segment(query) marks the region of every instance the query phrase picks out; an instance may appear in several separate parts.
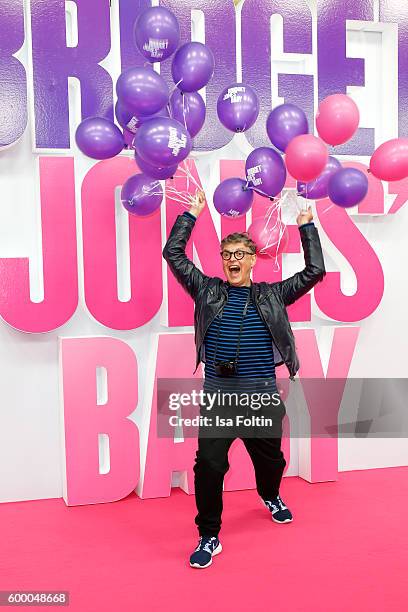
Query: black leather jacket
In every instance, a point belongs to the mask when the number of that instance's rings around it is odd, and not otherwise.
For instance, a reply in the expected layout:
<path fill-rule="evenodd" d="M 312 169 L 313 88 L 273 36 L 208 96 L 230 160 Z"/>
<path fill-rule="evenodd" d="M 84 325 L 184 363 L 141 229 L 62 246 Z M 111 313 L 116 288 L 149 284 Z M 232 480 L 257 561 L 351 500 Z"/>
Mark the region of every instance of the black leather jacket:
<path fill-rule="evenodd" d="M 258 312 L 268 328 L 274 344 L 275 365 L 286 364 L 292 380 L 299 368 L 299 360 L 296 352 L 294 336 L 290 324 L 286 307 L 308 292 L 326 274 L 321 246 L 317 228 L 313 225 L 306 225 L 299 228 L 305 261 L 305 269 L 280 282 L 251 282 L 251 295 Z M 163 251 L 163 255 L 177 280 L 195 301 L 194 321 L 196 350 L 196 371 L 203 356 L 203 342 L 208 328 L 215 317 L 221 310 L 227 298 L 227 282 L 218 277 L 209 277 L 199 270 L 186 254 L 185 249 L 195 223 L 191 217 L 182 214 L 177 217 Z"/>

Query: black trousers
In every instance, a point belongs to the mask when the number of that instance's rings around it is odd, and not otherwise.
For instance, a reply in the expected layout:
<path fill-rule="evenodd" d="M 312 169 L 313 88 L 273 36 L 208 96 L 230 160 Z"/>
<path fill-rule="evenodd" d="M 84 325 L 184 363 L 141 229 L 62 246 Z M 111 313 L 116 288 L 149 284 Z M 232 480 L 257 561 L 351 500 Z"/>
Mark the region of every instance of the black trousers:
<path fill-rule="evenodd" d="M 228 452 L 235 437 L 223 438 L 201 437 L 199 429 L 198 442 L 194 468 L 195 495 L 197 510 L 195 521 L 200 535 L 218 536 L 221 526 L 221 518 L 223 507 L 223 487 L 224 477 L 229 468 Z M 271 500 L 279 494 L 279 489 L 286 463 L 281 449 L 282 423 L 283 413 L 279 423 L 275 425 L 276 437 L 245 437 L 241 438 L 252 461 L 255 473 L 257 493 L 265 500 Z"/>

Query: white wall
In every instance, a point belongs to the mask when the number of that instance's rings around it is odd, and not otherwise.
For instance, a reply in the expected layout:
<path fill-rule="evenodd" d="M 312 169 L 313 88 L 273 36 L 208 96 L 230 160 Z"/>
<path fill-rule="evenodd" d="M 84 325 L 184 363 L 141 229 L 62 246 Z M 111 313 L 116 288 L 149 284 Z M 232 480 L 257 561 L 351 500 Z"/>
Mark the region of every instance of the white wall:
<path fill-rule="evenodd" d="M 102 327 L 86 311 L 83 298 L 82 265 L 79 261 L 80 305 L 72 319 L 59 330 L 45 334 L 27 334 L 14 330 L 0 319 L 0 373 L 2 398 L 0 406 L 0 502 L 62 496 L 61 457 L 59 439 L 58 356 L 58 336 L 109 335 L 126 341 L 135 350 L 141 374 L 140 405 L 135 420 L 148 421 L 147 409 L 151 393 L 151 373 L 156 351 L 155 333 L 168 330 L 161 323 L 166 306 L 144 327 L 134 331 L 119 332 Z M 406 250 L 407 206 L 395 216 L 362 216 L 353 218 L 379 256 L 385 275 L 385 294 L 376 313 L 360 323 L 361 331 L 350 373 L 354 377 L 404 377 L 408 375 L 406 309 L 408 294 L 405 269 L 407 259 Z M 0 257 L 28 256 L 30 260 L 31 299 L 42 300 L 41 253 L 37 163 L 38 153 L 32 153 L 31 122 L 22 139 L 14 147 L 0 153 Z M 397 135 L 396 96 L 396 30 L 394 26 L 363 25 L 353 22 L 348 33 L 348 54 L 366 59 L 366 88 L 351 88 L 350 93 L 361 108 L 361 127 L 376 127 L 376 144 Z M 406 439 L 377 440 L 341 439 L 339 443 L 339 470 L 348 470 L 408 464 L 408 445 Z M 198 167 L 209 197 L 219 181 L 216 161 L 223 159 L 243 159 L 250 149 L 243 135 L 237 135 L 232 143 L 222 150 L 199 157 Z M 341 269 L 344 287 L 352 292 L 355 279 L 349 266 L 321 232 L 328 270 Z M 80 187 L 84 173 L 94 164 L 73 148 L 76 159 L 77 224 L 80 229 Z M 113 46 L 111 55 L 103 64 L 118 75 L 118 47 L 117 4 L 114 0 L 112 15 Z M 288 68 L 301 73 L 305 66 L 303 59 L 288 62 L 276 45 L 277 59 L 273 66 L 275 72 Z M 288 275 L 303 265 L 301 256 L 291 255 L 284 258 L 284 275 Z M 294 328 L 331 326 L 314 305 L 312 324 L 294 324 Z M 319 345 L 324 363 L 330 350 L 330 334 L 320 334 Z M 71 113 L 78 118 L 78 93 L 75 85 L 71 84 Z M 296 441 L 292 441 L 293 457 L 290 474 L 297 474 L 297 456 Z M 305 62 L 312 73 L 316 71 L 316 47 L 313 56 Z M 28 49 L 26 44 L 17 56 L 28 66 Z M 141 449 L 144 458 L 147 430 L 144 424 L 141 433 Z M 126 224 L 125 213 L 117 206 L 117 223 Z M 126 257 L 127 245 L 122 244 L 118 257 Z M 387 211 L 394 198 L 390 196 L 385 204 Z M 121 282 L 127 290 L 125 274 Z M 192 331 L 191 327 L 177 331 Z M 284 101 L 276 98 L 275 105 Z M 79 243 L 78 254 L 83 250 Z"/>

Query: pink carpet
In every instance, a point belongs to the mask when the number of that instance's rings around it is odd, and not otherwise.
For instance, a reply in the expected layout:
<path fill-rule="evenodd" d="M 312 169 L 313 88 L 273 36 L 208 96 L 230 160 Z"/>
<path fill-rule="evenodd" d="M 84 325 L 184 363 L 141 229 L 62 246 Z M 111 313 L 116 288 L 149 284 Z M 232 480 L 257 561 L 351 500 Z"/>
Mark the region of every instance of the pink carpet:
<path fill-rule="evenodd" d="M 193 518 L 195 514 L 194 498 L 176 489 L 168 499 L 140 500 L 134 495 L 116 503 L 67 508 L 61 499 L 0 504 L 0 590 L 70 590 L 70 606 L 64 609 L 78 612 L 166 611 L 242 611 L 252 609 L 312 612 L 400 611 L 408 608 L 407 581 L 408 559 L 408 467 L 342 473 L 338 482 L 311 485 L 298 478 L 285 478 L 282 487 L 282 497 L 292 509 L 295 519 L 291 525 L 276 525 L 254 491 L 224 493 L 224 521 L 220 538 L 224 549 L 209 568 L 200 571 L 189 567 L 187 561 L 197 539 Z M 45 608 L 24 606 L 18 609 L 36 610 Z"/>

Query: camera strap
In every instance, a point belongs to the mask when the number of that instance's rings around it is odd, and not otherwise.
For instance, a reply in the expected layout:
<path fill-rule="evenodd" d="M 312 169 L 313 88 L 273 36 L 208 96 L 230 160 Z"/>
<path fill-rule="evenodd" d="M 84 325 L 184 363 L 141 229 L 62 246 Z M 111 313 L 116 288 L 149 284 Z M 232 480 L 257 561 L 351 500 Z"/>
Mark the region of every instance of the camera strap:
<path fill-rule="evenodd" d="M 244 320 L 250 303 L 251 297 L 251 291 L 249 291 L 242 315 L 239 333 L 238 339 L 237 350 L 235 360 L 237 360 L 239 355 L 240 343 L 241 339 Z M 216 362 L 216 356 L 221 327 L 223 313 L 227 302 L 226 302 L 223 307 L 221 314 L 217 332 L 216 343 L 214 353 L 214 365 Z"/>

